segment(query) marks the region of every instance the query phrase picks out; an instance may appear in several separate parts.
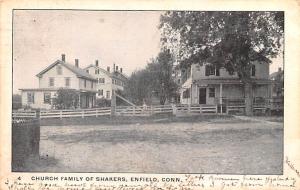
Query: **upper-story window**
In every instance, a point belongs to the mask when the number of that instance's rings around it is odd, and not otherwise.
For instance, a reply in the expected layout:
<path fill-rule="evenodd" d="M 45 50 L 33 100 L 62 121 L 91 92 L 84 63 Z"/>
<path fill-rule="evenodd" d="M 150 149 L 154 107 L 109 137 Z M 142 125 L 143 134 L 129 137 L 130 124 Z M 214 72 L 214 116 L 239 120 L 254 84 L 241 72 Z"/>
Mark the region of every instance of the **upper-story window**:
<path fill-rule="evenodd" d="M 252 65 L 251 68 L 251 76 L 255 76 L 256 70 L 255 65 Z"/>
<path fill-rule="evenodd" d="M 86 88 L 87 81 L 84 79 L 84 88 Z"/>
<path fill-rule="evenodd" d="M 56 67 L 57 75 L 62 75 L 62 66 L 61 65 L 57 65 Z"/>
<path fill-rule="evenodd" d="M 105 83 L 105 78 L 98 78 L 98 83 Z"/>
<path fill-rule="evenodd" d="M 91 81 L 91 89 L 93 89 L 94 85 L 94 83 L 95 82 Z"/>
<path fill-rule="evenodd" d="M 205 65 L 205 76 L 214 75 L 216 76 L 220 76 L 220 73 L 219 68 L 218 70 L 215 66 L 211 65 Z"/>
<path fill-rule="evenodd" d="M 68 87 L 70 86 L 70 79 L 71 78 L 67 77 L 65 79 L 65 86 Z"/>
<path fill-rule="evenodd" d="M 95 72 L 95 74 L 99 74 L 99 69 L 96 69 Z"/>
<path fill-rule="evenodd" d="M 49 87 L 53 87 L 54 85 L 54 79 L 55 78 L 51 77 L 49 79 Z"/>

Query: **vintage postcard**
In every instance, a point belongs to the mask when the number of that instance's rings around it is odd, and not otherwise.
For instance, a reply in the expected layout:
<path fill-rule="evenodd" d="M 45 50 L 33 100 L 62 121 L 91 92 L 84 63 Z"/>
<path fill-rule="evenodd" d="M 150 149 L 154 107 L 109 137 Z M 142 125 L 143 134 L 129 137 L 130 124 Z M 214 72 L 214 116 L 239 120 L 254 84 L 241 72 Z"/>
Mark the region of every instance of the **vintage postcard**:
<path fill-rule="evenodd" d="M 55 190 L 70 189 L 74 190 L 121 189 L 300 189 L 300 144 L 299 113 L 300 83 L 298 58 L 300 41 L 299 2 L 291 0 L 286 2 L 268 1 L 253 2 L 239 1 L 222 2 L 218 1 L 205 2 L 153 1 L 137 3 L 133 1 L 117 2 L 88 1 L 83 4 L 76 1 L 39 2 L 1 1 L 1 79 L 1 130 L 0 165 L 1 177 L 0 189 L 51 189 Z"/>

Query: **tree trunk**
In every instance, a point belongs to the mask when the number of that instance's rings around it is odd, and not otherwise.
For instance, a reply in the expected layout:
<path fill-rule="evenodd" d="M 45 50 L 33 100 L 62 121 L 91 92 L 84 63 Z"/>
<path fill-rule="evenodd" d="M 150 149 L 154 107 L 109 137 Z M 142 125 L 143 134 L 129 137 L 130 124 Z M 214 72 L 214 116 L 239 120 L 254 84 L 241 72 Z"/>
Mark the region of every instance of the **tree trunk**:
<path fill-rule="evenodd" d="M 245 82 L 244 85 L 245 101 L 245 114 L 248 116 L 252 116 L 253 114 L 253 86 L 251 82 Z"/>

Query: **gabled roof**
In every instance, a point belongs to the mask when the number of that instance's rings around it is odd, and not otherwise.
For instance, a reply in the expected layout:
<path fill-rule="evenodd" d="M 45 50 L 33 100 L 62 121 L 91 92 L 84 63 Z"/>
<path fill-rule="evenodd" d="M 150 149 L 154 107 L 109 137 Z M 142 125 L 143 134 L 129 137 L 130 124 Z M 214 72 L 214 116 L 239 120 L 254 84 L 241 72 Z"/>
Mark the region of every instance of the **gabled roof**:
<path fill-rule="evenodd" d="M 96 69 L 98 69 L 102 72 L 106 74 L 110 77 L 119 78 L 121 77 L 125 79 L 128 79 L 128 75 L 127 77 L 125 74 L 118 71 L 113 72 L 111 73 L 100 67 L 95 66 L 97 65 L 90 64 L 90 65 L 84 68 L 84 70 L 89 69 L 87 68 L 94 67 Z"/>
<path fill-rule="evenodd" d="M 62 61 L 60 60 L 55 61 L 53 64 L 50 65 L 35 76 L 40 77 L 46 72 L 58 64 L 60 64 L 68 69 L 74 73 L 79 77 L 88 79 L 93 80 L 97 80 L 94 77 L 89 74 L 84 70 L 73 65 Z"/>
<path fill-rule="evenodd" d="M 109 76 L 111 76 L 111 73 L 107 71 L 106 70 L 96 66 L 92 64 L 90 64 L 90 65 L 84 68 L 84 70 L 89 69 L 87 68 L 93 67 L 100 70 L 102 72 L 108 75 Z"/>

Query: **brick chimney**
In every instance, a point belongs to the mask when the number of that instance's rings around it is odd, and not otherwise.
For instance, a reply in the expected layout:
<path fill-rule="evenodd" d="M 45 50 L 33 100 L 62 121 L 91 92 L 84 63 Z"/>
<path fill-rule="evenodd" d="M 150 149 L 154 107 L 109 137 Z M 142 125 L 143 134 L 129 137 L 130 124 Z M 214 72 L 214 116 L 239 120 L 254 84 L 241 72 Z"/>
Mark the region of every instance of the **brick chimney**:
<path fill-rule="evenodd" d="M 116 71 L 118 71 L 118 66 L 116 66 Z"/>
<path fill-rule="evenodd" d="M 120 69 L 120 73 L 122 73 L 123 69 L 121 67 Z"/>
<path fill-rule="evenodd" d="M 109 73 L 110 71 L 110 67 L 108 65 L 107 70 Z"/>
<path fill-rule="evenodd" d="M 99 65 L 99 63 L 97 59 L 95 62 L 95 66 L 98 67 Z"/>
<path fill-rule="evenodd" d="M 113 72 L 115 72 L 115 62 L 113 65 Z"/>
<path fill-rule="evenodd" d="M 61 59 L 64 63 L 65 61 L 65 54 L 62 54 L 61 57 Z"/>
<path fill-rule="evenodd" d="M 77 59 L 75 59 L 75 65 L 78 69 L 79 65 L 79 60 Z"/>

